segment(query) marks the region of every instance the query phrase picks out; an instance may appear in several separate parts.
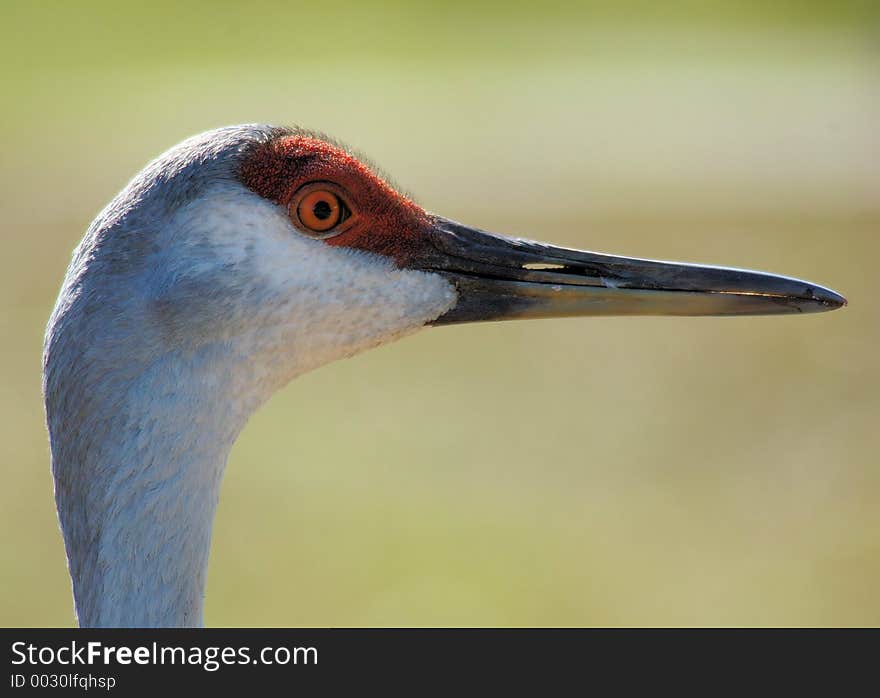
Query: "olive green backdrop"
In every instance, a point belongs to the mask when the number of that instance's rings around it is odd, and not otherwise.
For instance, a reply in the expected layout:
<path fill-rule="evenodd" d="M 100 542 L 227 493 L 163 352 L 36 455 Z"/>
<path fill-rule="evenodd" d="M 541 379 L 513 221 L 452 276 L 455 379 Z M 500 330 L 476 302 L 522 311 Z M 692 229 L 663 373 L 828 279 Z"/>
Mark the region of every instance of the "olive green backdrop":
<path fill-rule="evenodd" d="M 192 133 L 237 121 L 292 123 L 326 131 L 370 155 L 427 208 L 481 227 L 600 251 L 767 269 L 820 282 L 848 295 L 849 308 L 826 315 L 747 319 L 595 319 L 519 322 L 436 329 L 305 376 L 280 393 L 256 415 L 233 450 L 222 492 L 211 558 L 206 616 L 210 625 L 823 625 L 880 623 L 880 369 L 880 35 L 876 2 L 475 3 L 470 2 L 148 3 L 13 3 L 0 1 L 0 233 L 4 249 L 0 291 L 0 466 L 0 625 L 71 625 L 74 621 L 62 546 L 54 512 L 40 390 L 40 352 L 43 329 L 70 254 L 92 217 L 150 158 Z"/>

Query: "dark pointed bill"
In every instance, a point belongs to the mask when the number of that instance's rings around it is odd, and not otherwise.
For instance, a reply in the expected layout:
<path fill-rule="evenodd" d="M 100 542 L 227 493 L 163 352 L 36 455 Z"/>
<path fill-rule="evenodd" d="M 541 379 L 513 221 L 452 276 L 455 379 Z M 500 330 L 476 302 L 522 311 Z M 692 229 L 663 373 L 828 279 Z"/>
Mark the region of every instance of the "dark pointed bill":
<path fill-rule="evenodd" d="M 456 305 L 432 324 L 448 324 L 492 320 L 580 316 L 647 315 L 703 316 L 716 315 L 760 315 L 822 312 L 842 307 L 847 300 L 833 291 L 807 281 L 755 271 L 623 257 L 564 248 L 492 234 L 438 217 L 431 231 L 432 246 L 416 266 L 442 274 L 458 288 L 459 299 Z"/>

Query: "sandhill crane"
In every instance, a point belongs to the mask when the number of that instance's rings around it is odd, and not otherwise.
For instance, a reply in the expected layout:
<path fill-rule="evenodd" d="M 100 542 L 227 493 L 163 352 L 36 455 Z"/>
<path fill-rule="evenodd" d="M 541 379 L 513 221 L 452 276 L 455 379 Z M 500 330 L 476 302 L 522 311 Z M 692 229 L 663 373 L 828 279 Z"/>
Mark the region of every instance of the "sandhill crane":
<path fill-rule="evenodd" d="M 228 452 L 251 414 L 272 394 L 299 374 L 433 325 L 514 318 L 605 315 L 735 315 L 816 312 L 842 307 L 844 297 L 810 282 L 751 271 L 644 260 L 574 250 L 487 233 L 428 213 L 398 192 L 348 149 L 312 131 L 244 124 L 210 131 L 184 141 L 146 166 L 96 218 L 75 250 L 45 335 L 43 382 L 57 509 L 65 543 L 78 620 L 81 626 L 190 626 L 203 624 L 203 601 L 214 514 Z"/>

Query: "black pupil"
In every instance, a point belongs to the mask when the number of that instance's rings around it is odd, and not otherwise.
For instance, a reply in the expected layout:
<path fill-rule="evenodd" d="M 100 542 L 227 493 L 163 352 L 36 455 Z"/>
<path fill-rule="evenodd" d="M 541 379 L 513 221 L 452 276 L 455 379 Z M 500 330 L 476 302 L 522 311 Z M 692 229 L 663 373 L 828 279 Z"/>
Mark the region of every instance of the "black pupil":
<path fill-rule="evenodd" d="M 332 206 L 326 201 L 323 200 L 316 203 L 313 209 L 313 213 L 318 220 L 327 220 L 332 214 Z"/>

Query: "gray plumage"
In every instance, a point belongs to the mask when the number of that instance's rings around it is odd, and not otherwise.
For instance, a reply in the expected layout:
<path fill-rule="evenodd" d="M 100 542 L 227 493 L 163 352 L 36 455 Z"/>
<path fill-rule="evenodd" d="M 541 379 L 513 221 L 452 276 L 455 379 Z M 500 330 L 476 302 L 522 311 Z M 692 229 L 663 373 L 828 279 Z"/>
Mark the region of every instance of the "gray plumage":
<path fill-rule="evenodd" d="M 79 620 L 82 625 L 200 625 L 212 521 L 228 451 L 250 414 L 272 393 L 302 371 L 416 330 L 455 302 L 449 283 L 424 273 L 396 270 L 389 260 L 353 250 L 335 249 L 294 231 L 284 209 L 250 191 L 237 179 L 238 168 L 254 147 L 292 131 L 262 124 L 223 128 L 191 138 L 147 165 L 97 217 L 75 251 L 47 329 L 43 357 L 43 383 L 57 506 L 67 552 Z"/>

